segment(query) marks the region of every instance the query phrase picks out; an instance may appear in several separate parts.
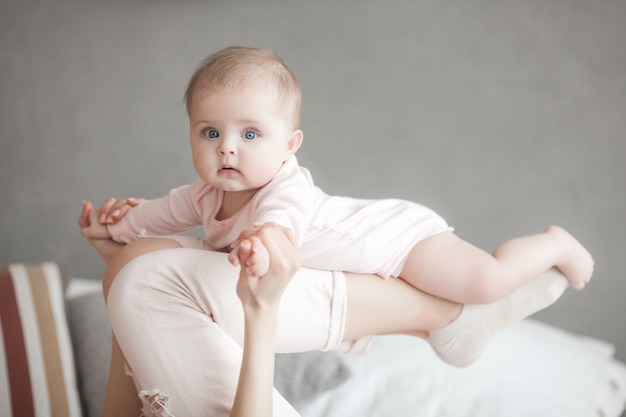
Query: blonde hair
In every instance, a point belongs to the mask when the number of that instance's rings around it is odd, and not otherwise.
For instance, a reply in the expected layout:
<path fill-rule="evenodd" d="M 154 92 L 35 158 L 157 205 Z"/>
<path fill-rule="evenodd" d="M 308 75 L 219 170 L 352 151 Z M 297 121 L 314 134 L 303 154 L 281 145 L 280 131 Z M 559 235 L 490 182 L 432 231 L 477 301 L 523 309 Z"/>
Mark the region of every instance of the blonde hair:
<path fill-rule="evenodd" d="M 189 115 L 194 97 L 199 91 L 215 91 L 226 88 L 236 88 L 262 81 L 274 89 L 278 102 L 284 109 L 292 112 L 295 128 L 299 128 L 301 101 L 301 89 L 296 78 L 274 51 L 260 48 L 240 47 L 235 46 L 223 49 L 212 54 L 203 60 L 190 78 L 184 97 L 187 112 Z"/>

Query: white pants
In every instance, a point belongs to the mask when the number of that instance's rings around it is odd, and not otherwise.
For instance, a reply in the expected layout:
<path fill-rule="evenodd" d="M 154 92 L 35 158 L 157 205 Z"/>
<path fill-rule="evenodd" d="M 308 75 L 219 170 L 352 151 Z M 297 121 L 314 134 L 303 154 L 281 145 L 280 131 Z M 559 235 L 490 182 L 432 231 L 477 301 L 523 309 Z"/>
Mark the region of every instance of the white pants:
<path fill-rule="evenodd" d="M 137 388 L 144 402 L 144 415 L 185 417 L 204 416 L 228 416 L 233 402 L 240 370 L 244 329 L 243 309 L 236 293 L 238 269 L 229 264 L 225 254 L 195 249 L 168 249 L 143 255 L 133 260 L 120 271 L 109 291 L 107 303 L 112 328 L 126 359 Z M 345 278 L 342 273 L 302 269 L 295 276 L 283 295 L 279 316 L 279 329 L 276 342 L 276 352 L 290 352 L 341 349 L 346 315 L 346 295 Z M 275 390 L 274 399 L 274 416 L 298 416 L 297 412 Z"/>

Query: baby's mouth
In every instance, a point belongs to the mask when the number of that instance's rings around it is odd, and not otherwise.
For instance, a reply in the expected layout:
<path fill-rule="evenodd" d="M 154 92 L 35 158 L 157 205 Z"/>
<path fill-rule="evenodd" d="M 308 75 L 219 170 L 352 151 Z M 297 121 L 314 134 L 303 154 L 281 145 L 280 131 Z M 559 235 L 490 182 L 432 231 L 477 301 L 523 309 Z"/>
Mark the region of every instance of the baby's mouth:
<path fill-rule="evenodd" d="M 219 171 L 219 173 L 224 174 L 233 174 L 238 173 L 240 172 L 236 169 L 232 167 L 228 166 L 223 166 Z"/>

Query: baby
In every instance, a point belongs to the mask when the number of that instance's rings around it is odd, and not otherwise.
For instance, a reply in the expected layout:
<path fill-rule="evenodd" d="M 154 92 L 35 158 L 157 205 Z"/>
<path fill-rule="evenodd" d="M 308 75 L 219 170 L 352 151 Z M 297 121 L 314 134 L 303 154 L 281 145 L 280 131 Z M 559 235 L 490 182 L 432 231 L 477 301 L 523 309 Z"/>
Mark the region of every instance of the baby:
<path fill-rule="evenodd" d="M 444 220 L 429 208 L 403 200 L 367 200 L 330 196 L 315 186 L 308 170 L 299 166 L 295 154 L 303 141 L 303 133 L 299 128 L 301 90 L 295 77 L 272 51 L 253 48 L 232 47 L 216 52 L 203 61 L 190 80 L 185 96 L 190 128 L 190 139 L 194 166 L 199 178 L 192 184 L 174 189 L 165 197 L 145 202 L 132 209 L 119 221 L 109 219 L 109 224 L 95 223 L 84 234 L 128 243 L 142 236 L 175 234 L 203 225 L 205 237 L 202 246 L 209 249 L 230 252 L 229 259 L 235 265 L 239 264 L 239 237 L 256 226 L 271 222 L 289 228 L 301 247 L 307 267 L 400 277 L 421 290 L 460 303 L 488 303 L 503 298 L 550 268 L 557 267 L 575 289 L 582 289 L 590 279 L 594 265 L 591 255 L 574 237 L 560 227 L 551 226 L 543 233 L 504 241 L 490 255 L 456 236 Z M 245 266 L 250 275 L 262 276 L 267 270 L 269 263 L 267 251 L 257 242 Z"/>

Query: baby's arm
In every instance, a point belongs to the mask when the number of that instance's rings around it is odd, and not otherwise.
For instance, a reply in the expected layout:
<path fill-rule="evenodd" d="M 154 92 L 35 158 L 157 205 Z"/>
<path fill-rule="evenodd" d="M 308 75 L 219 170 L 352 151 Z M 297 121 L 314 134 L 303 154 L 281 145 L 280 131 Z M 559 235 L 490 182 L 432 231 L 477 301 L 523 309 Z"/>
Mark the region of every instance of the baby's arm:
<path fill-rule="evenodd" d="M 192 185 L 186 185 L 172 189 L 165 195 L 161 197 L 144 201 L 141 199 L 107 200 L 100 212 L 99 220 L 105 221 L 112 236 L 113 240 L 123 243 L 129 243 L 148 236 L 161 236 L 179 234 L 200 227 L 203 221 L 206 193 L 212 189 L 198 179 Z"/>
<path fill-rule="evenodd" d="M 266 226 L 272 227 L 279 226 L 288 233 L 297 246 L 301 244 L 316 210 L 318 197 L 319 199 L 322 193 L 315 187 L 308 170 L 298 168 L 295 158 L 285 163 L 284 167 L 270 183 L 260 189 L 255 197 L 253 218 L 248 220 L 255 227 L 243 231 L 235 242 L 231 244 L 232 251 L 229 257 L 232 264 L 236 266 L 245 264 L 250 270 L 250 275 L 262 276 L 266 273 L 269 266 L 269 259 L 265 248 L 260 248 L 244 261 L 240 251 L 240 246 L 244 239 L 250 239 Z"/>
<path fill-rule="evenodd" d="M 235 266 L 245 266 L 249 275 L 256 277 L 265 276 L 269 267 L 269 257 L 265 248 L 262 244 L 256 245 L 250 243 L 250 238 L 256 234 L 262 227 L 277 225 L 283 227 L 299 247 L 312 215 L 313 203 L 307 201 L 311 196 L 301 192 L 297 188 L 292 186 L 293 195 L 283 190 L 278 197 L 274 196 L 261 203 L 257 210 L 253 228 L 245 230 L 241 233 L 237 240 L 231 244 L 232 251 L 229 256 L 230 262 Z M 243 243 L 249 245 L 250 255 L 245 257 L 245 262 L 240 250 Z M 299 195 L 303 197 L 298 199 L 293 197 Z"/>

